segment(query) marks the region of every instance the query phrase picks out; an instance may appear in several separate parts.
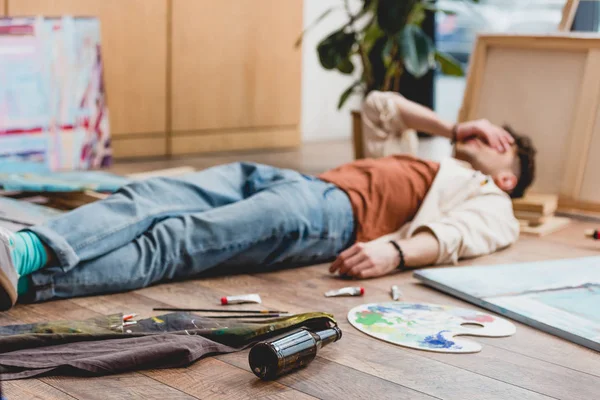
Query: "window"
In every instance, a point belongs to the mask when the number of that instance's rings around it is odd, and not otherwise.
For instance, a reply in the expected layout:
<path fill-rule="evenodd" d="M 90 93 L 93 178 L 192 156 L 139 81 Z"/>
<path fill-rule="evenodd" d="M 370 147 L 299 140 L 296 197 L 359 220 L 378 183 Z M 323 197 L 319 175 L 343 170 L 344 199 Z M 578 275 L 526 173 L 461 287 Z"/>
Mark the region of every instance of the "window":
<path fill-rule="evenodd" d="M 566 0 L 482 0 L 476 4 L 469 1 L 438 0 L 438 8 L 455 11 L 454 16 L 443 13 L 436 14 L 436 44 L 439 50 L 450 54 L 460 61 L 467 69 L 470 55 L 475 43 L 477 34 L 481 32 L 547 33 L 557 31 L 562 15 L 562 10 Z M 435 110 L 445 118 L 452 121 L 456 120 L 463 96 L 465 84 L 465 78 L 450 77 L 437 74 L 435 83 L 436 87 Z"/>

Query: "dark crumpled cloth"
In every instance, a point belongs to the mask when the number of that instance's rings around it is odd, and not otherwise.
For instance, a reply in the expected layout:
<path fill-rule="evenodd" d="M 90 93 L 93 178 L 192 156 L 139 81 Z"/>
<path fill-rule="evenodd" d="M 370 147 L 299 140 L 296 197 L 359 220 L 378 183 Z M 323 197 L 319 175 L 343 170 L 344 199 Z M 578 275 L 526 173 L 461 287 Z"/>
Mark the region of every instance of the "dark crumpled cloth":
<path fill-rule="evenodd" d="M 307 313 L 257 322 L 205 318 L 186 313 L 174 313 L 140 320 L 138 324 L 122 327 L 122 314 L 94 318 L 84 321 L 62 321 L 39 324 L 17 325 L 0 327 L 0 380 L 7 380 L 29 378 L 42 375 L 103 375 L 143 369 L 179 367 L 185 366 L 205 356 L 239 351 L 258 341 L 302 327 L 322 329 L 336 324 L 331 315 L 323 313 Z"/>

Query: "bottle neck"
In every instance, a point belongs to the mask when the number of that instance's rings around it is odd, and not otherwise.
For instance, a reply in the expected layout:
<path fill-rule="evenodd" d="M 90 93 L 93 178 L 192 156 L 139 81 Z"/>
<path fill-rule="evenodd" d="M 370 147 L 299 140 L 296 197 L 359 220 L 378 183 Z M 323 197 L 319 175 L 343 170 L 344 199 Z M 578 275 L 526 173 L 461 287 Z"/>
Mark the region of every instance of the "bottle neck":
<path fill-rule="evenodd" d="M 336 325 L 335 327 L 328 329 L 320 331 L 314 332 L 319 338 L 319 342 L 318 346 L 323 347 L 329 344 L 337 341 L 341 339 L 342 333 L 340 329 Z"/>

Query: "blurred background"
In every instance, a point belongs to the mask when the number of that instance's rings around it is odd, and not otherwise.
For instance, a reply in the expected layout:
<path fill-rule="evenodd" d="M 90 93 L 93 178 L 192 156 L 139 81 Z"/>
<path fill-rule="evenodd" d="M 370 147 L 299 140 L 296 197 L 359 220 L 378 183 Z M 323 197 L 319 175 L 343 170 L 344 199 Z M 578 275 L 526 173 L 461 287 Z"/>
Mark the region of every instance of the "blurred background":
<path fill-rule="evenodd" d="M 219 2 L 207 0 L 0 0 L 0 16 L 5 16 L 4 25 L 17 24 L 19 16 L 74 16 L 95 18 L 100 24 L 101 69 L 110 118 L 104 122 L 110 130 L 111 153 L 117 171 L 143 168 L 178 164 L 170 160 L 199 156 L 192 164 L 198 167 L 215 163 L 248 158 L 315 172 L 352 159 L 352 110 L 360 109 L 361 95 L 353 93 L 339 110 L 340 94 L 361 76 L 361 67 L 343 73 L 322 68 L 317 49 L 324 38 L 347 23 L 349 13 L 356 13 L 369 2 L 362 0 L 242 0 Z M 477 35 L 482 32 L 537 33 L 557 32 L 566 0 L 439 0 L 427 2 L 430 6 L 424 14 L 421 27 L 435 48 L 451 57 L 468 72 L 469 60 Z M 445 119 L 455 122 L 462 100 L 466 77 L 442 73 L 438 67 L 417 78 L 404 73 L 399 86 L 402 94 L 435 110 Z M 10 74 L 0 69 L 0 140 L 7 140 L 6 104 L 16 104 L 13 98 L 25 88 L 32 94 L 41 85 L 33 73 L 45 73 L 40 66 L 27 76 L 22 68 L 14 68 Z M 581 0 L 572 30 L 598 31 L 600 13 L 598 1 Z M 451 154 L 448 140 L 421 136 L 420 156 L 436 160 Z M 25 125 L 11 131 L 21 133 L 47 129 Z M 44 35 L 38 33 L 31 49 L 44 45 Z M 325 156 L 333 148 L 345 156 L 328 160 Z M 303 149 L 310 145 L 311 161 L 305 161 Z M 22 114 L 31 111 L 26 105 L 33 102 L 21 100 Z M 300 47 L 294 46 L 302 32 L 308 28 Z M 69 23 L 54 27 L 54 32 L 68 30 Z M 271 157 L 272 153 L 291 151 L 282 157 Z M 65 103 L 49 97 L 48 105 Z M 143 167 L 134 165 L 136 161 L 151 162 Z M 46 53 L 58 55 L 59 45 Z M 0 55 L 4 60 L 11 51 L 3 50 Z M 52 70 L 60 74 L 60 66 Z"/>

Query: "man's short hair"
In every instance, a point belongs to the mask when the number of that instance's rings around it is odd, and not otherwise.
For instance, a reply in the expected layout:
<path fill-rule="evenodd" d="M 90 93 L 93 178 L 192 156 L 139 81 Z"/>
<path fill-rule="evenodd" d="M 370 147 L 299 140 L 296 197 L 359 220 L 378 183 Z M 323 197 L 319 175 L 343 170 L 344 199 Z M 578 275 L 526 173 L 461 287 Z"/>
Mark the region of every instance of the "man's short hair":
<path fill-rule="evenodd" d="M 506 125 L 502 127 L 514 137 L 516 148 L 516 155 L 519 162 L 519 172 L 517 184 L 510 194 L 510 198 L 519 198 L 524 196 L 526 189 L 533 183 L 535 176 L 535 159 L 536 151 L 530 138 L 526 136 L 516 133 L 510 126 Z"/>

